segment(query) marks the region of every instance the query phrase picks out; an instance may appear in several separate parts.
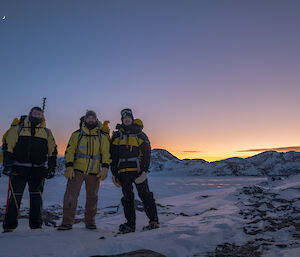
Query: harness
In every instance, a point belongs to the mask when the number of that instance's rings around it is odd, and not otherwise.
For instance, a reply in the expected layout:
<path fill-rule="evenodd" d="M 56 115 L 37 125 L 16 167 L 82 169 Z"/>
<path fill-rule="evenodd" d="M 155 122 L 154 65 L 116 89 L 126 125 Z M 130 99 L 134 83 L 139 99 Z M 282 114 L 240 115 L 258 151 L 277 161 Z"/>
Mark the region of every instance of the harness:
<path fill-rule="evenodd" d="M 19 136 L 21 132 L 24 127 L 25 120 L 27 116 L 26 115 L 22 115 L 24 116 L 21 116 L 18 130 L 18 136 Z M 44 127 L 44 129 L 47 135 L 48 138 L 50 134 L 48 128 Z"/>
<path fill-rule="evenodd" d="M 97 136 L 95 135 L 89 135 L 84 132 L 83 129 L 80 129 L 80 133 L 78 137 L 77 148 L 74 158 L 75 160 L 78 159 L 87 159 L 91 160 L 92 158 L 92 163 L 91 167 L 89 171 L 93 171 L 94 165 L 95 167 L 96 160 L 99 160 L 101 164 L 102 157 L 100 152 L 96 155 L 95 156 L 81 153 L 79 148 L 79 144 L 83 136 Z M 99 141 L 99 146 L 101 146 L 101 142 L 102 138 L 100 128 L 97 132 L 97 134 Z"/>
<path fill-rule="evenodd" d="M 141 163 L 140 157 L 134 157 L 130 158 L 120 158 L 118 162 L 118 168 L 120 168 L 120 164 L 124 162 L 136 162 L 137 168 L 138 173 L 140 173 L 141 169 L 140 168 L 140 161 Z M 137 135 L 138 134 L 124 134 L 120 129 L 119 131 L 120 135 L 118 143 L 118 146 L 120 146 L 120 143 L 123 138 L 125 142 L 125 137 L 127 136 L 129 142 L 130 137 L 135 137 L 137 142 L 138 148 L 139 146 L 139 139 Z"/>
<path fill-rule="evenodd" d="M 17 162 L 19 161 L 15 161 L 14 160 L 13 165 L 27 167 L 45 167 L 46 163 L 47 162 L 40 164 L 25 163 Z"/>

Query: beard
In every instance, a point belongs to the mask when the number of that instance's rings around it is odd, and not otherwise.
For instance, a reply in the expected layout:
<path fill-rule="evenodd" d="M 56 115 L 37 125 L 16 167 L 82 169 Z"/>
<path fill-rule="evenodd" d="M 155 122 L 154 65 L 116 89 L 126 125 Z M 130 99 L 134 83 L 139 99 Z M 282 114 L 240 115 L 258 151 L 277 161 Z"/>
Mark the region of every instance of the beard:
<path fill-rule="evenodd" d="M 42 122 L 42 118 L 38 118 L 30 116 L 29 115 L 29 120 L 32 124 L 33 125 L 35 126 L 41 123 Z"/>
<path fill-rule="evenodd" d="M 97 122 L 93 123 L 87 123 L 85 122 L 86 127 L 90 130 L 95 129 L 93 128 L 97 127 Z"/>

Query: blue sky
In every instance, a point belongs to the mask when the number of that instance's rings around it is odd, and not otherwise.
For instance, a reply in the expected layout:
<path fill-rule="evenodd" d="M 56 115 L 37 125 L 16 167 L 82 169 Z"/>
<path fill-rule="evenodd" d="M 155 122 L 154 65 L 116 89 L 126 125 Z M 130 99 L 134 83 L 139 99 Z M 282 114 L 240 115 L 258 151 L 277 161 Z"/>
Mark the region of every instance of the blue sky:
<path fill-rule="evenodd" d="M 212 160 L 241 154 L 239 150 L 296 146 L 300 144 L 298 112 L 300 105 L 299 101 L 300 35 L 300 1 L 294 1 L 142 1 L 6 1 L 0 2 L 0 16 L 7 16 L 0 24 L 0 75 L 1 95 L 0 108 L 1 112 L 0 135 L 4 133 L 13 117 L 29 112 L 30 107 L 41 104 L 42 96 L 48 97 L 46 117 L 48 125 L 53 131 L 62 153 L 71 132 L 77 129 L 79 117 L 88 109 L 95 109 L 101 120 L 110 119 L 113 127 L 120 119 L 120 109 L 131 106 L 137 117 L 142 119 L 154 147 L 166 148 L 180 157 L 200 157 Z"/>

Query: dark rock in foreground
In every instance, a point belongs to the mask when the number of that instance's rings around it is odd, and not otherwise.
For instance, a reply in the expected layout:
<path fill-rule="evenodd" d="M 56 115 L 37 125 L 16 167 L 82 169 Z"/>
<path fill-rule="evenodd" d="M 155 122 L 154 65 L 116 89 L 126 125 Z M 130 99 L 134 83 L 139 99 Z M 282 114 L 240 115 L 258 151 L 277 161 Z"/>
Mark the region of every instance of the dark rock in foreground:
<path fill-rule="evenodd" d="M 150 250 L 142 249 L 143 250 L 139 250 L 131 252 L 115 255 L 100 255 L 90 256 L 93 257 L 166 257 L 166 256 L 156 252 Z"/>

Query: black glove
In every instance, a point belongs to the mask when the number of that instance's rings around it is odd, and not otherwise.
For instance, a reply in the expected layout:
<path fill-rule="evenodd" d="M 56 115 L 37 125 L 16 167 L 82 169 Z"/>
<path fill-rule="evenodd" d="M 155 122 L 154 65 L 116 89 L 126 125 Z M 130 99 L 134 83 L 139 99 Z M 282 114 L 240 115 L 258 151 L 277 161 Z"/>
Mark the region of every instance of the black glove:
<path fill-rule="evenodd" d="M 116 167 L 112 167 L 111 165 L 111 169 L 112 175 L 116 177 L 117 178 L 119 174 L 119 169 Z"/>
<path fill-rule="evenodd" d="M 49 168 L 47 173 L 45 177 L 46 179 L 50 179 L 54 177 L 55 175 L 55 168 Z"/>
<path fill-rule="evenodd" d="M 13 174 L 13 170 L 12 166 L 5 166 L 4 165 L 3 174 L 9 177 L 11 177 Z"/>

